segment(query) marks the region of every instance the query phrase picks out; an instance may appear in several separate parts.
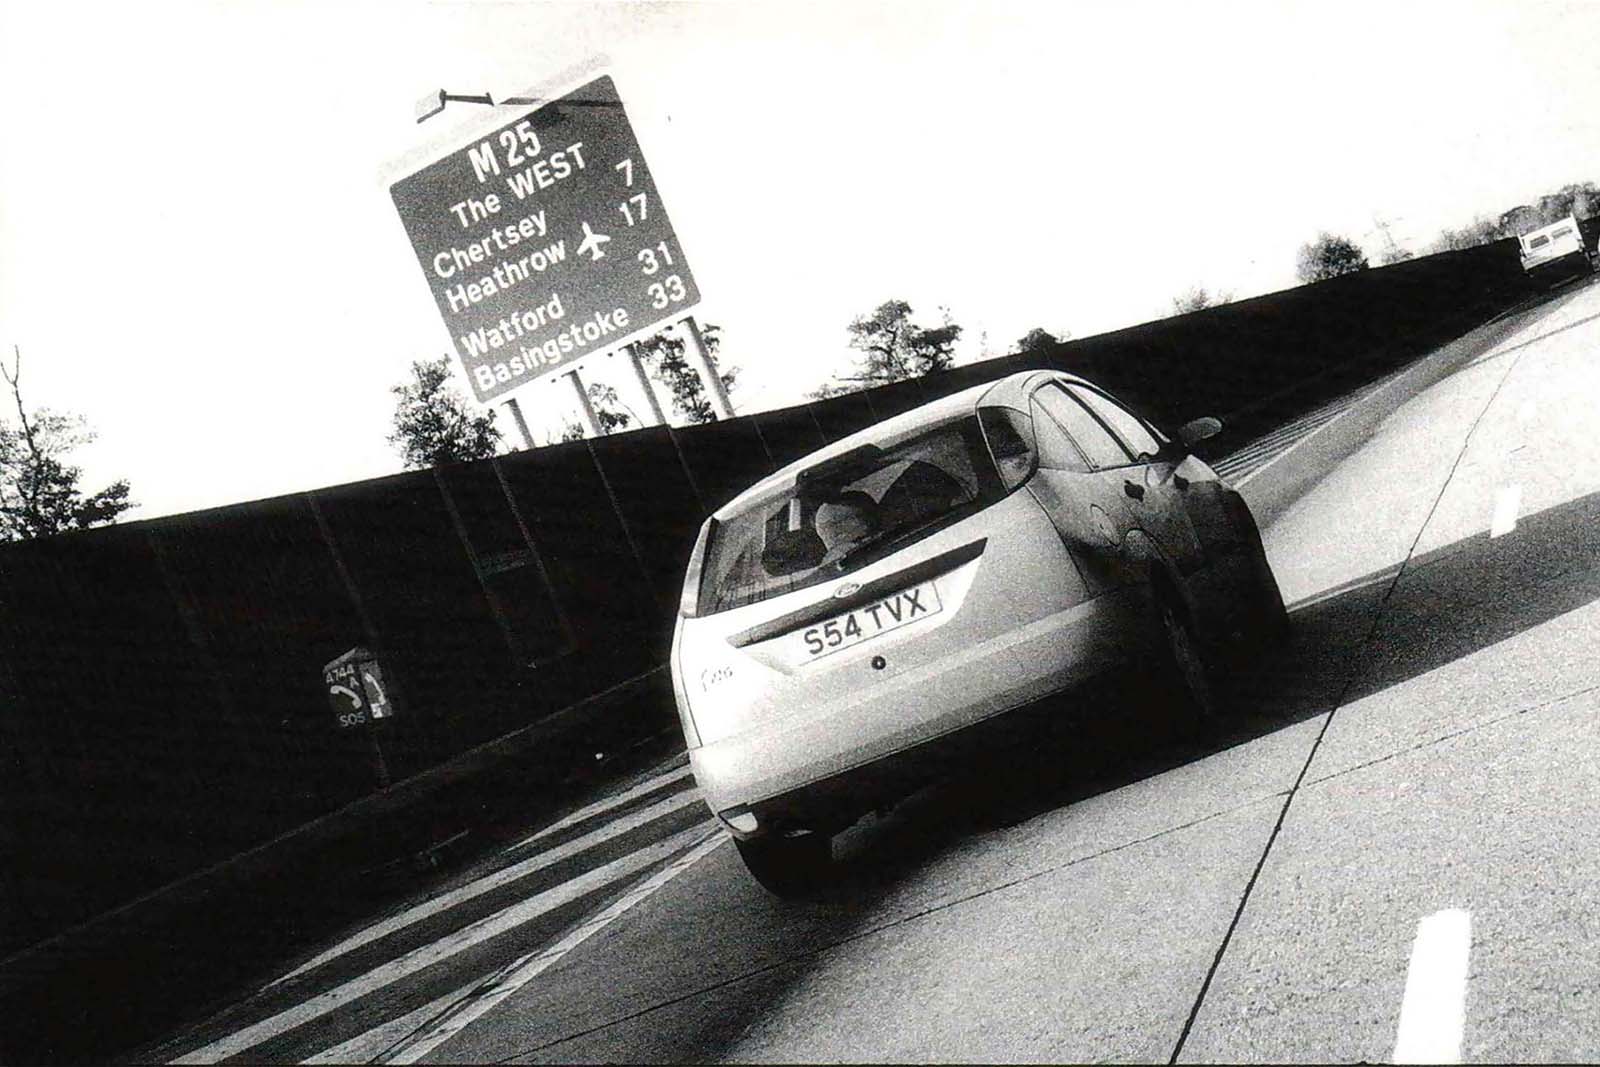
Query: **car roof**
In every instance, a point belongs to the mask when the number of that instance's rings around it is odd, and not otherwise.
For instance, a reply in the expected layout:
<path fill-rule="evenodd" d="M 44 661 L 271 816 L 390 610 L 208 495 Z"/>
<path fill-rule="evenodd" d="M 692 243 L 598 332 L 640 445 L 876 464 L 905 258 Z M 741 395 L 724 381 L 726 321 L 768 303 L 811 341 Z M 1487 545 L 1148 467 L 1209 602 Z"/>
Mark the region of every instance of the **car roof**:
<path fill-rule="evenodd" d="M 931 425 L 975 411 L 979 405 L 1026 408 L 1026 394 L 1040 379 L 1067 377 L 1054 372 L 1029 369 L 958 391 L 871 425 L 803 456 L 750 486 L 716 511 L 713 517 L 721 522 L 742 509 L 750 500 L 764 496 L 792 482 L 799 471 L 868 443 L 907 436 L 923 426 Z"/>

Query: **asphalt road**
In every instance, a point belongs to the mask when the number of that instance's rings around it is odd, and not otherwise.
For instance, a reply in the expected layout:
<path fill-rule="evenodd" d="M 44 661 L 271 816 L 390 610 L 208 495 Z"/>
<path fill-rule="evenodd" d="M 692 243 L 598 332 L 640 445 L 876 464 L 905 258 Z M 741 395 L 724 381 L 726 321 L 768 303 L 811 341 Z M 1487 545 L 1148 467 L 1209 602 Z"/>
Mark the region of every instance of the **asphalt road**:
<path fill-rule="evenodd" d="M 1264 537 L 1292 616 L 1292 643 L 1237 679 L 1234 716 L 1212 737 L 1188 737 L 1136 683 L 1097 696 L 1095 729 L 1066 726 L 1045 706 L 1030 742 L 855 828 L 839 840 L 837 881 L 809 901 L 780 903 L 753 883 L 696 800 L 691 779 L 673 765 L 396 908 L 151 1055 L 192 1060 L 386 1059 L 398 1061 L 1185 1061 L 1594 1060 L 1600 1057 L 1600 759 L 1600 662 L 1593 653 L 1600 628 L 1600 286 L 1586 286 L 1526 315 L 1458 371 L 1401 408 L 1366 445 L 1279 517 Z"/>

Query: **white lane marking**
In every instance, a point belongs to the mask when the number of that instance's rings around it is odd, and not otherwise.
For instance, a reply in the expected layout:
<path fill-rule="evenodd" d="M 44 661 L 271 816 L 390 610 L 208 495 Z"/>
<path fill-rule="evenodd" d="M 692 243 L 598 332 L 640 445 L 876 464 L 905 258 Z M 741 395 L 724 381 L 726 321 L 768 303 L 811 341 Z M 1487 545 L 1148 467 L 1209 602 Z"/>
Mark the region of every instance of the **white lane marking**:
<path fill-rule="evenodd" d="M 1513 486 L 1499 490 L 1497 495 L 1492 516 L 1489 534 L 1491 539 L 1497 538 L 1514 530 L 1516 526 L 1518 510 L 1520 505 L 1520 487 Z"/>
<path fill-rule="evenodd" d="M 1448 909 L 1426 917 L 1420 921 L 1411 955 L 1393 1059 L 1396 1063 L 1459 1063 L 1464 1021 L 1464 1007 L 1471 942 L 1471 917 L 1465 909 Z"/>
<path fill-rule="evenodd" d="M 228 1058 L 471 948 L 640 871 L 702 840 L 713 820 L 709 819 L 654 845 L 621 858 L 486 917 L 428 945 L 422 946 L 302 1003 L 188 1053 L 173 1063 L 212 1063 Z"/>
<path fill-rule="evenodd" d="M 640 796 L 692 775 L 692 769 L 686 765 L 670 773 L 647 781 L 621 794 L 603 799 L 571 813 L 555 823 L 503 850 L 502 854 L 512 852 L 525 847 L 529 844 L 593 816 L 620 806 Z"/>
<path fill-rule="evenodd" d="M 536 855 L 415 906 L 355 934 L 272 982 L 269 988 L 314 969 L 329 961 L 405 927 L 544 868 L 555 864 L 671 813 L 700 802 L 699 790 L 693 789 L 669 797 L 551 850 Z"/>
<path fill-rule="evenodd" d="M 387 1049 L 401 1041 L 464 999 L 482 983 L 480 979 L 444 995 L 406 1014 L 301 1061 L 304 1064 L 338 1064 L 371 1063 Z"/>
<path fill-rule="evenodd" d="M 1519 423 L 1525 424 L 1531 421 L 1536 411 L 1536 406 L 1532 400 L 1525 400 L 1519 407 L 1516 416 Z"/>
<path fill-rule="evenodd" d="M 705 841 L 622 897 L 609 907 L 572 931 L 550 948 L 524 957 L 499 972 L 489 992 L 473 1000 L 377 1062 L 404 1064 L 417 1062 L 557 963 L 568 953 L 730 839 L 719 827 Z"/>

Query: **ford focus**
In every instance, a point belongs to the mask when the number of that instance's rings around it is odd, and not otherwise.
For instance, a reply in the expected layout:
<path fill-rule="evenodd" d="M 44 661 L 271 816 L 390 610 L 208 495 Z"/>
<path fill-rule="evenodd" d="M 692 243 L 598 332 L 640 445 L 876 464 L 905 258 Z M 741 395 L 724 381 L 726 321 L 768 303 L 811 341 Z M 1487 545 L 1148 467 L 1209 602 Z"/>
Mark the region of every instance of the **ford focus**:
<path fill-rule="evenodd" d="M 1196 419 L 1170 438 L 1106 392 L 1074 375 L 1032 370 L 956 393 L 839 440 L 761 480 L 714 513 L 702 526 L 689 563 L 670 657 L 676 700 L 696 782 L 757 881 L 781 895 L 813 883 L 829 860 L 832 837 L 865 814 L 919 788 L 933 769 L 961 759 L 1008 711 L 1077 687 L 1129 661 L 1156 664 L 1172 678 L 1182 712 L 1203 721 L 1215 714 L 1231 653 L 1283 632 L 1284 607 L 1249 508 L 1190 448 L 1220 430 L 1217 419 Z"/>

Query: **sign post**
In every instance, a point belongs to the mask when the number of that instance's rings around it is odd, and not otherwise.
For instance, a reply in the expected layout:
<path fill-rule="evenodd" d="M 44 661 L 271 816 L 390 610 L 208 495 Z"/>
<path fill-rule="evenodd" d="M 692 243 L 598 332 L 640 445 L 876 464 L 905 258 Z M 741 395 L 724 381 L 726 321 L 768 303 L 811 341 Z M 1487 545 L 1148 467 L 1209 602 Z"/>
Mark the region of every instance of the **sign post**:
<path fill-rule="evenodd" d="M 666 419 L 643 365 L 638 343 L 632 343 L 626 346 L 626 354 L 636 376 L 639 385 L 645 396 L 652 418 L 650 425 L 659 426 L 666 425 Z"/>
<path fill-rule="evenodd" d="M 391 195 L 476 398 L 484 403 L 526 384 L 569 370 L 578 359 L 652 334 L 696 305 L 700 294 L 611 77 L 602 74 L 573 91 L 460 142 L 389 186 Z M 721 412 L 727 399 L 719 391 L 713 394 Z"/>
<path fill-rule="evenodd" d="M 720 376 L 716 371 L 695 318 L 691 315 L 684 318 L 683 325 L 688 340 L 689 358 L 697 373 L 718 419 L 730 419 L 734 415 L 729 397 Z"/>
<path fill-rule="evenodd" d="M 592 403 L 577 368 L 573 368 L 565 375 L 570 381 L 576 393 L 585 427 L 590 437 L 603 436 L 603 431 Z"/>
<path fill-rule="evenodd" d="M 524 447 L 531 451 L 535 446 L 530 430 L 523 414 L 519 403 L 516 397 L 509 397 L 504 403 L 511 413 L 522 438 Z"/>

